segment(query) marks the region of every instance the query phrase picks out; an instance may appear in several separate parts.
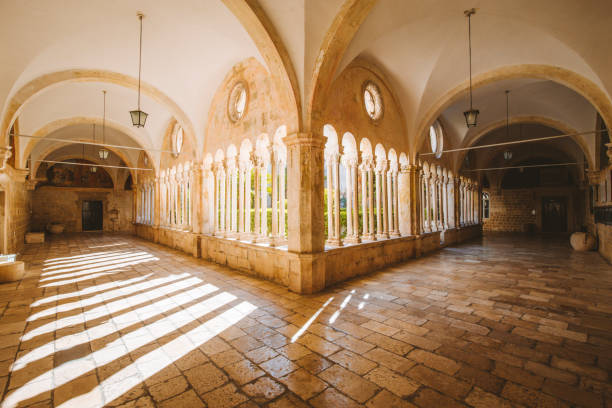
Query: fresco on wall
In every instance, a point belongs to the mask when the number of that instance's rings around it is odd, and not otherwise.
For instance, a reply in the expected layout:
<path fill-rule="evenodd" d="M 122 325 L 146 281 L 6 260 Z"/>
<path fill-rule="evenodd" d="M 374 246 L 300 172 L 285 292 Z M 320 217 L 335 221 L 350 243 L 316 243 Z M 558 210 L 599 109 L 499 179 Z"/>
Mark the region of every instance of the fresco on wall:
<path fill-rule="evenodd" d="M 58 163 L 48 166 L 45 170 L 42 165 L 38 173 L 44 172 L 46 175 L 46 181 L 39 184 L 48 186 L 65 187 L 96 188 L 113 188 L 113 183 L 111 178 L 107 171 L 99 166 L 95 172 L 91 172 L 91 166 L 81 166 Z M 71 162 L 93 164 L 85 160 L 68 160 Z"/>

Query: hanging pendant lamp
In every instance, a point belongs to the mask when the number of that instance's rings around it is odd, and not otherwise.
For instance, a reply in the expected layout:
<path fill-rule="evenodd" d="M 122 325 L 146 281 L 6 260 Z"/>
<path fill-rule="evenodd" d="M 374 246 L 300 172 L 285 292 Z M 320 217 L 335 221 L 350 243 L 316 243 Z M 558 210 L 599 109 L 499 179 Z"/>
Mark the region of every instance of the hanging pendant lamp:
<path fill-rule="evenodd" d="M 142 13 L 138 13 L 138 17 L 140 22 L 139 52 L 139 63 L 138 86 L 138 109 L 130 112 L 132 122 L 134 127 L 144 127 L 145 125 L 148 114 L 142 111 L 140 107 L 140 100 L 141 78 L 141 71 L 142 49 L 142 20 L 144 16 Z"/>
<path fill-rule="evenodd" d="M 472 8 L 472 9 L 464 11 L 465 16 L 468 18 L 468 30 L 469 52 L 469 70 L 470 80 L 469 93 L 470 109 L 464 112 L 466 123 L 468 128 L 477 126 L 477 118 L 480 110 L 473 109 L 472 102 L 472 69 L 471 46 L 471 16 L 476 13 L 476 9 Z"/>
<path fill-rule="evenodd" d="M 95 124 L 92 125 L 92 130 L 94 144 L 96 142 L 95 133 Z M 96 173 L 97 171 L 97 167 L 95 166 L 91 166 L 90 168 L 90 172 L 92 173 Z M 83 160 L 84 158 L 84 144 L 83 146 Z"/>
<path fill-rule="evenodd" d="M 509 95 L 510 91 L 506 90 L 505 92 L 506 96 L 506 138 L 508 142 L 510 139 L 509 118 Z M 505 160 L 509 160 L 513 157 L 512 151 L 508 150 L 506 150 L 503 155 Z"/>
<path fill-rule="evenodd" d="M 103 144 L 105 144 L 105 122 L 106 102 L 106 90 L 103 90 L 104 105 L 103 110 Z M 104 148 L 100 149 L 98 153 L 101 160 L 106 160 L 108 157 L 110 152 L 107 149 Z"/>

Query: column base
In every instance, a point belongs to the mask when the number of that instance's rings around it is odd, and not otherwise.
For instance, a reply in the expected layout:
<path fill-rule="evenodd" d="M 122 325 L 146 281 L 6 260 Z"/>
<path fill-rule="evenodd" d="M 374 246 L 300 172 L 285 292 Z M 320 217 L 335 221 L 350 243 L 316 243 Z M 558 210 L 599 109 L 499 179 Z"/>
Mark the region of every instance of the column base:
<path fill-rule="evenodd" d="M 287 245 L 288 243 L 287 239 L 284 237 L 276 236 L 278 237 L 271 237 L 271 239 L 269 241 L 270 246 L 274 247 L 279 246 Z"/>
<path fill-rule="evenodd" d="M 352 244 L 356 244 L 361 243 L 361 239 L 357 236 L 347 236 L 344 240 L 345 243 Z"/>
<path fill-rule="evenodd" d="M 376 236 L 373 234 L 365 234 L 367 235 L 362 235 L 361 239 L 363 240 L 361 241 L 376 241 Z"/>
<path fill-rule="evenodd" d="M 335 246 L 343 246 L 343 244 L 342 240 L 338 239 L 329 239 L 325 241 L 326 245 Z"/>
<path fill-rule="evenodd" d="M 270 240 L 270 238 L 265 236 L 255 235 L 253 235 L 251 239 L 251 243 L 268 243 Z"/>
<path fill-rule="evenodd" d="M 392 232 L 390 235 L 391 238 L 397 238 L 401 237 L 401 234 L 397 232 Z"/>
<path fill-rule="evenodd" d="M 389 234 L 385 233 L 381 233 L 383 234 L 378 234 L 377 233 L 376 238 L 380 240 L 389 239 Z"/>
<path fill-rule="evenodd" d="M 325 288 L 325 258 L 323 253 L 318 253 L 314 254 L 293 254 L 292 258 L 289 262 L 289 288 L 291 291 L 303 294 L 311 294 L 319 291 Z"/>

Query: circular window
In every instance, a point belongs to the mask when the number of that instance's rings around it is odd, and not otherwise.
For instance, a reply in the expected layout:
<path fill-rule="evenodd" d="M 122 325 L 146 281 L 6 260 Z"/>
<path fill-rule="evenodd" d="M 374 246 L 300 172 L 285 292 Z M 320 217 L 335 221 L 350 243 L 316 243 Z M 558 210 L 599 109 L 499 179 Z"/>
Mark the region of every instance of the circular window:
<path fill-rule="evenodd" d="M 364 87 L 363 95 L 364 101 L 364 107 L 369 117 L 373 120 L 378 120 L 382 116 L 383 110 L 383 104 L 382 97 L 379 90 L 378 86 L 372 82 L 367 82 Z"/>
<path fill-rule="evenodd" d="M 175 132 L 173 140 L 173 152 L 174 157 L 178 157 L 182 150 L 183 142 L 183 131 L 182 127 L 178 126 L 177 127 L 176 132 Z"/>
<path fill-rule="evenodd" d="M 443 137 L 441 125 L 437 121 L 432 125 L 430 126 L 429 133 L 431 150 L 435 155 L 436 158 L 440 158 L 442 154 L 443 146 Z"/>
<path fill-rule="evenodd" d="M 239 121 L 243 116 L 245 112 L 247 103 L 247 90 L 246 85 L 242 82 L 238 82 L 233 87 L 229 97 L 228 104 L 228 111 L 230 119 L 234 122 Z"/>

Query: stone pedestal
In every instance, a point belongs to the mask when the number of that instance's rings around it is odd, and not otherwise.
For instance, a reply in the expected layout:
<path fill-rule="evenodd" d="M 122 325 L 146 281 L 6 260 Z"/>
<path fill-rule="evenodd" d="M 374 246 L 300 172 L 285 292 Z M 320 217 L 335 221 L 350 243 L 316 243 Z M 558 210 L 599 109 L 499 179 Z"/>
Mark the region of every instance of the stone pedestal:
<path fill-rule="evenodd" d="M 570 243 L 573 249 L 577 251 L 585 251 L 594 250 L 596 241 L 594 236 L 588 233 L 582 232 L 576 232 L 571 235 L 570 239 Z"/>
<path fill-rule="evenodd" d="M 25 272 L 24 267 L 24 261 L 16 261 L 14 262 L 9 262 L 0 264 L 0 283 L 11 282 L 19 280 L 23 278 Z"/>

